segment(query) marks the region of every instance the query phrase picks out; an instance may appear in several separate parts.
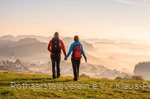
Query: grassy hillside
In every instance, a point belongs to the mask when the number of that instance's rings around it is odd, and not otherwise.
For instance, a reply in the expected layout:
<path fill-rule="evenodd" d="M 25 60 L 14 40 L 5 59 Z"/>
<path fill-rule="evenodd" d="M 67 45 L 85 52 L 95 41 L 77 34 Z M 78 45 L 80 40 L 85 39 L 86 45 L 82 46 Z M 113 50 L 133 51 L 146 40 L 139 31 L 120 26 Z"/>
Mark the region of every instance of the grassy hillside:
<path fill-rule="evenodd" d="M 47 75 L 41 75 L 18 73 L 4 72 L 0 71 L 0 99 L 51 99 L 56 98 L 61 99 L 89 99 L 87 98 L 96 99 L 150 99 L 150 81 L 145 81 L 125 80 L 111 80 L 105 79 L 85 78 L 80 78 L 79 82 L 74 82 L 72 77 L 63 77 L 56 79 L 51 79 L 51 76 Z M 132 87 L 133 84 L 133 89 Z"/>

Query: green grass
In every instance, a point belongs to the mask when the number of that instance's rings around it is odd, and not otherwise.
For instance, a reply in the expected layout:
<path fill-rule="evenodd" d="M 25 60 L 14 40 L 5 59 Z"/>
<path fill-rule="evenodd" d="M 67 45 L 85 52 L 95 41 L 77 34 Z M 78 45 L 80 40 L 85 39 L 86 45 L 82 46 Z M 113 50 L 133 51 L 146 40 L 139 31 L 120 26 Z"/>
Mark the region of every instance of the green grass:
<path fill-rule="evenodd" d="M 22 73 L 2 72 L 1 70 L 0 75 L 0 99 L 54 99 L 52 98 L 59 99 L 150 99 L 150 81 L 146 81 L 126 80 L 112 80 L 106 79 L 86 78 L 80 78 L 78 82 L 74 82 L 72 77 L 66 76 L 68 77 L 63 77 L 56 79 L 51 79 L 51 76 L 47 75 L 29 74 Z M 136 84 L 140 86 L 143 86 L 143 81 L 144 82 L 144 86 L 146 87 L 137 89 L 139 87 L 136 87 L 132 88 L 132 85 Z M 127 85 L 126 84 L 130 85 L 131 89 L 128 89 Z M 20 86 L 20 84 L 25 84 L 28 86 Z M 12 85 L 10 83 L 14 82 Z M 106 84 L 103 86 L 104 82 Z M 16 83 L 16 86 L 13 84 Z M 119 84 L 118 86 L 115 84 Z M 149 87 L 148 89 L 148 85 L 149 83 Z M 30 86 L 27 85 L 31 84 L 30 85 Z"/>

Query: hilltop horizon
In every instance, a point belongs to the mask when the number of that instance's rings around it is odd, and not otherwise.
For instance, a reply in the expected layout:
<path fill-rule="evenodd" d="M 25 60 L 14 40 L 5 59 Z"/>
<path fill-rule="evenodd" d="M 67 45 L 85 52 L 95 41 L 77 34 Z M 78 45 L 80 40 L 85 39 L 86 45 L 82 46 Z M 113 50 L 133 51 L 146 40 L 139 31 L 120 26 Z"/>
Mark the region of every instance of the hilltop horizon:
<path fill-rule="evenodd" d="M 150 45 L 150 42 L 143 41 L 142 39 L 133 39 L 126 37 L 114 37 L 110 38 L 104 37 L 92 37 L 80 36 L 80 35 L 78 36 L 82 39 L 80 40 L 86 40 L 84 39 L 89 40 L 87 39 L 94 40 L 99 40 L 97 39 L 106 40 L 113 40 L 117 41 L 128 42 L 136 44 L 141 44 Z M 22 39 L 24 35 L 24 39 L 26 37 L 31 37 L 32 39 L 32 36 L 39 37 L 49 38 L 53 37 L 54 34 L 52 32 L 52 35 L 46 36 L 40 35 L 30 34 L 16 35 L 10 34 L 4 35 L 0 35 L 0 39 L 2 37 L 6 37 L 10 36 L 12 38 L 22 37 Z M 62 39 L 68 37 L 73 38 L 74 34 L 73 36 L 64 36 L 64 35 L 60 33 L 60 38 Z M 76 35 L 78 35 L 77 33 Z"/>

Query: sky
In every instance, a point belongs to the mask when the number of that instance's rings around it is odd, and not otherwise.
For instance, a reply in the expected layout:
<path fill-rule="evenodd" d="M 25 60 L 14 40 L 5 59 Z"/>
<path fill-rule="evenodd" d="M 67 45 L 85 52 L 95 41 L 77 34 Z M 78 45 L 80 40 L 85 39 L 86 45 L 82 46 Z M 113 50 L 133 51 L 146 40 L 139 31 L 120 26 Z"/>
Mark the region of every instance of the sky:
<path fill-rule="evenodd" d="M 35 35 L 48 36 L 52 36 L 55 31 L 57 31 L 63 36 L 71 36 L 78 35 L 83 37 L 98 38 L 121 38 L 135 39 L 142 40 L 146 42 L 150 42 L 149 38 L 150 36 L 150 0 L 0 0 L 0 36 L 5 35 L 15 35 L 13 36 L 22 35 Z"/>

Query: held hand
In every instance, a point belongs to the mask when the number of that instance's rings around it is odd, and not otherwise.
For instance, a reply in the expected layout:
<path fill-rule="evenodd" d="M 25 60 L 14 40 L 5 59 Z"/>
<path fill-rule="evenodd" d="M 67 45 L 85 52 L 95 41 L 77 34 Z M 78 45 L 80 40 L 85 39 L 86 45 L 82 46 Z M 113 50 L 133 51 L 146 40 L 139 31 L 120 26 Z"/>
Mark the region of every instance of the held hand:
<path fill-rule="evenodd" d="M 87 62 L 87 59 L 85 59 L 85 62 Z"/>
<path fill-rule="evenodd" d="M 64 60 L 66 61 L 67 59 L 65 56 Z"/>

